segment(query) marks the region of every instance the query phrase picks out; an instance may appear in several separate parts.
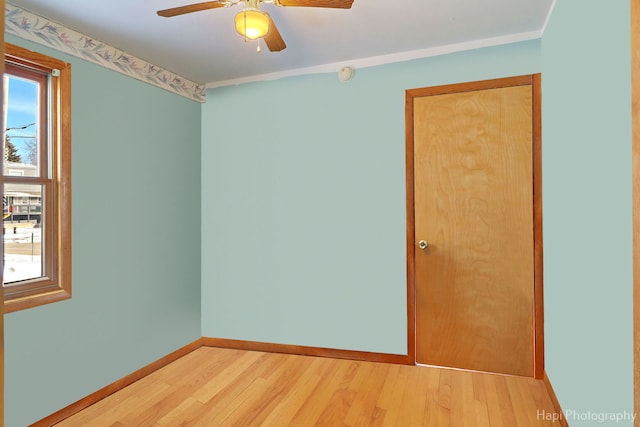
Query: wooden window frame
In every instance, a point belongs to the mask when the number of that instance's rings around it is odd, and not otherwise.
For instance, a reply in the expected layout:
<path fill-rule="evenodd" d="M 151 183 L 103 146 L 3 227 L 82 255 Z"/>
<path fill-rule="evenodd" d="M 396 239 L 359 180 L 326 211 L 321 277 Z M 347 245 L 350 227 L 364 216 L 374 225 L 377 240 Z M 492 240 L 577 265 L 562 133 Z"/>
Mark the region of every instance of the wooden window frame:
<path fill-rule="evenodd" d="M 43 235 L 43 277 L 8 286 L 3 286 L 5 314 L 71 298 L 71 167 L 71 65 L 63 61 L 7 43 L 5 43 L 5 67 L 16 66 L 48 74 L 47 94 L 49 110 L 44 117 L 40 117 L 41 127 L 40 132 L 42 136 L 48 135 L 49 141 L 45 142 L 47 150 L 39 150 L 40 177 L 30 178 L 29 183 L 43 185 L 42 207 Z M 0 178 L 3 189 L 5 183 L 18 183 L 25 182 L 24 178 L 7 176 L 2 173 Z"/>

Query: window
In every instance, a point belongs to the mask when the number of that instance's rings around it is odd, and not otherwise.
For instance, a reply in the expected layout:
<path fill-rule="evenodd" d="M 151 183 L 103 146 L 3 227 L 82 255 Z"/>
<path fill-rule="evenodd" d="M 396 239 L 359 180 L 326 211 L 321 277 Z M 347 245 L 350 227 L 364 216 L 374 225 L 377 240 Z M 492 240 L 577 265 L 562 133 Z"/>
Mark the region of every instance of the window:
<path fill-rule="evenodd" d="M 71 72 L 70 65 L 62 61 L 6 43 L 5 60 L 5 72 L 3 81 L 4 99 L 3 171 L 1 175 L 3 194 L 3 284 L 5 313 L 71 298 L 71 191 L 70 96 Z"/>

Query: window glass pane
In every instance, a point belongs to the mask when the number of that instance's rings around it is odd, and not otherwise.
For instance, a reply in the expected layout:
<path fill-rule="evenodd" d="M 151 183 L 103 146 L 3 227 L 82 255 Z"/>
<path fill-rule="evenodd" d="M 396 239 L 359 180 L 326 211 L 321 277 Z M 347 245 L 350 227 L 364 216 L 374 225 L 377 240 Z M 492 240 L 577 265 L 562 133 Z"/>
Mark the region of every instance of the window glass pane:
<path fill-rule="evenodd" d="M 43 189 L 41 185 L 13 184 L 4 185 L 3 210 L 3 234 L 4 256 L 4 286 L 16 284 L 22 281 L 43 277 L 42 240 L 42 204 L 41 204 Z"/>
<path fill-rule="evenodd" d="M 38 169 L 39 151 L 38 142 L 38 117 L 40 82 L 5 73 L 4 77 L 5 97 L 5 120 L 6 126 L 4 136 L 4 174 L 8 176 L 39 176 Z"/>

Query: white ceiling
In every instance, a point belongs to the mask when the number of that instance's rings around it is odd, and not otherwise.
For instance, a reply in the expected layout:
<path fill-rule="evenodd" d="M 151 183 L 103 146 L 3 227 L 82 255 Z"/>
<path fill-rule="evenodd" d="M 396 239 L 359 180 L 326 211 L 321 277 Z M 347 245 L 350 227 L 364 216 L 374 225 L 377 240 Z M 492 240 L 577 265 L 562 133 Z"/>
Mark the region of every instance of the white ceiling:
<path fill-rule="evenodd" d="M 217 82 L 240 80 L 253 76 L 278 73 L 330 64 L 344 64 L 361 59 L 389 55 L 386 59 L 426 56 L 426 50 L 454 44 L 473 42 L 478 45 L 529 39 L 540 37 L 555 0 L 355 0 L 352 9 L 332 9 L 289 7 L 278 7 L 266 3 L 261 7 L 271 15 L 287 45 L 285 51 L 272 53 L 263 44 L 261 53 L 256 53 L 256 41 L 245 42 L 235 31 L 233 17 L 241 9 L 241 5 L 167 18 L 157 16 L 156 11 L 203 1 L 177 0 L 132 1 L 128 0 L 9 0 L 12 4 L 47 18 L 194 81 L 215 86 Z"/>

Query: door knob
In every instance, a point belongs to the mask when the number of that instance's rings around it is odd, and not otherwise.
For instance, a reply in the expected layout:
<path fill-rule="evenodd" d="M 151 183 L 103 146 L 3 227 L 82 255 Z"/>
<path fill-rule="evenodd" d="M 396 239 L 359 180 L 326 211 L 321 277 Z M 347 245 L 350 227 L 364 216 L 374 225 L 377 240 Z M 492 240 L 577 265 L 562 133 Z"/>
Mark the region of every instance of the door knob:
<path fill-rule="evenodd" d="M 418 246 L 420 249 L 424 249 L 428 248 L 429 245 L 427 241 L 423 240 L 421 240 L 418 242 Z"/>

